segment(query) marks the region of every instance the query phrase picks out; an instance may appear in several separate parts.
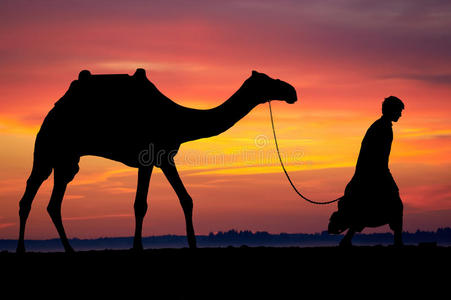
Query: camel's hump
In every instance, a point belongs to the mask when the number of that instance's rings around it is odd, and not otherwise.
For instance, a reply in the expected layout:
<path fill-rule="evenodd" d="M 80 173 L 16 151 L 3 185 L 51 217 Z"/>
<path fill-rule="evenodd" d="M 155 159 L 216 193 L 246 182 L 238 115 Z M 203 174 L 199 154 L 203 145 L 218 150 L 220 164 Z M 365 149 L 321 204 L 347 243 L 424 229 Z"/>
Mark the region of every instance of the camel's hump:
<path fill-rule="evenodd" d="M 90 71 L 88 70 L 83 70 L 79 73 L 78 80 L 82 81 L 89 80 L 94 80 L 98 79 L 102 80 L 112 80 L 119 79 L 128 78 L 132 77 L 126 74 L 100 74 L 92 75 Z M 141 68 L 138 68 L 133 75 L 134 78 L 141 79 L 147 78 L 145 70 Z"/>
<path fill-rule="evenodd" d="M 123 100 L 127 95 L 127 98 L 134 97 L 141 97 L 160 94 L 154 85 L 147 79 L 145 70 L 140 68 L 139 67 L 133 75 L 123 74 L 97 74 L 93 75 L 90 71 L 84 70 L 79 73 L 78 80 L 73 81 L 65 95 L 58 101 L 55 104 L 59 106 L 65 103 L 80 104 L 86 100 L 90 103 L 97 102 L 101 102 L 107 98 L 111 101 L 118 100 L 118 101 Z"/>

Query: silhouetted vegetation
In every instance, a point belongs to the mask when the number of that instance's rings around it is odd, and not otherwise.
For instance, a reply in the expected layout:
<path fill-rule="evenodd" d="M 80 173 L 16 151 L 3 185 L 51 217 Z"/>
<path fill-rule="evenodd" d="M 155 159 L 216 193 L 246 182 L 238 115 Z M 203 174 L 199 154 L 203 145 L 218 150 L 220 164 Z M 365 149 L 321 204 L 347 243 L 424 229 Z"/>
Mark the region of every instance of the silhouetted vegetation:
<path fill-rule="evenodd" d="M 226 247 L 230 246 L 237 247 L 245 246 L 254 247 L 266 246 L 271 247 L 305 247 L 336 246 L 342 235 L 330 235 L 325 231 L 321 233 L 307 234 L 300 233 L 294 234 L 287 233 L 273 234 L 263 231 L 254 232 L 247 230 L 230 230 L 225 232 L 221 231 L 207 235 L 198 235 L 198 242 L 200 247 Z M 117 237 L 115 238 L 81 239 L 71 239 L 71 243 L 78 250 L 128 249 L 132 247 L 133 243 L 133 237 Z M 418 230 L 412 233 L 406 232 L 403 233 L 403 239 L 407 245 L 415 245 L 429 243 L 435 243 L 440 246 L 447 246 L 451 245 L 451 228 L 441 228 L 436 231 L 422 231 Z M 186 247 L 186 236 L 174 235 L 164 235 L 162 236 L 153 236 L 143 238 L 143 243 L 145 248 L 181 248 Z M 366 246 L 375 245 L 387 245 L 392 243 L 393 237 L 393 233 L 373 233 L 369 234 L 356 234 L 354 241 L 356 245 Z M 62 251 L 63 248 L 59 239 L 50 239 L 48 240 L 27 240 L 26 243 L 31 251 Z M 17 241 L 4 239 L 0 241 L 0 251 L 14 251 Z"/>

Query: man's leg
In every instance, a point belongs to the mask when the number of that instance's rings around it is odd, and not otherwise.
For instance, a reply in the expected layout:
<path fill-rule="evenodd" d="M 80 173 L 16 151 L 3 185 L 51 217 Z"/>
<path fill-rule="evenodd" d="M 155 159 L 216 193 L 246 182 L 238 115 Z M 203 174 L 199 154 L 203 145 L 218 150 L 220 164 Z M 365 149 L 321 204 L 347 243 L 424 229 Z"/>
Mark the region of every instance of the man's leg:
<path fill-rule="evenodd" d="M 394 234 L 394 246 L 398 246 L 399 247 L 403 246 L 402 236 L 403 224 L 403 205 L 398 193 L 396 202 L 397 202 L 396 206 L 394 210 L 394 214 L 392 222 L 389 225 L 392 230 L 393 230 Z"/>
<path fill-rule="evenodd" d="M 347 231 L 347 233 L 346 234 L 340 242 L 339 246 L 342 247 L 348 247 L 352 246 L 352 239 L 355 233 L 355 230 L 351 228 Z"/>

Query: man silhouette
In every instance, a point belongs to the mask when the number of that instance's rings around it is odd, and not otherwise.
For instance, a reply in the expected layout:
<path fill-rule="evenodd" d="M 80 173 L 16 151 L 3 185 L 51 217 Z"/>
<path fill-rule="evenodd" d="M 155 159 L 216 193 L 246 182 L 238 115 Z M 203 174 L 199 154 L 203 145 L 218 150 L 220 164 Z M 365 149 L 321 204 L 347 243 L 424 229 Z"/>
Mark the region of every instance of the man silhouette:
<path fill-rule="evenodd" d="M 362 142 L 354 176 L 346 187 L 344 196 L 338 201 L 338 211 L 333 213 L 330 219 L 328 231 L 333 234 L 337 234 L 349 229 L 345 236 L 340 243 L 340 246 L 352 246 L 351 240 L 355 233 L 361 231 L 366 227 L 375 227 L 388 224 L 394 232 L 394 245 L 402 246 L 403 205 L 400 197 L 398 188 L 388 168 L 389 157 L 393 138 L 392 123 L 398 121 L 404 108 L 403 102 L 398 97 L 390 96 L 383 101 L 382 108 L 382 117 L 374 122 L 367 131 Z"/>

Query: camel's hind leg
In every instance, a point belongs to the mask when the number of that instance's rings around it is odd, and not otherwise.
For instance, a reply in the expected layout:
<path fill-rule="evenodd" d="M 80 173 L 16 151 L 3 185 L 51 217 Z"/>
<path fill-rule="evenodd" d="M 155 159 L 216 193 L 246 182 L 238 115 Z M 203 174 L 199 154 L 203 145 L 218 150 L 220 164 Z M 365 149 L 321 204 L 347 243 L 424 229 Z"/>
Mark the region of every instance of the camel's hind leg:
<path fill-rule="evenodd" d="M 57 230 L 60 237 L 62 243 L 66 252 L 74 252 L 68 241 L 63 225 L 61 215 L 61 208 L 62 202 L 67 185 L 75 176 L 79 169 L 78 165 L 78 161 L 72 163 L 66 163 L 62 165 L 59 165 L 54 168 L 54 185 L 50 201 L 48 205 L 47 210 Z"/>
<path fill-rule="evenodd" d="M 19 203 L 20 210 L 19 208 L 20 223 L 19 236 L 17 248 L 17 253 L 23 253 L 25 250 L 24 239 L 25 231 L 25 227 L 31 208 L 32 203 L 39 188 L 42 184 L 50 175 L 52 171 L 52 167 L 48 164 L 40 162 L 39 160 L 35 159 L 33 166 L 32 172 L 27 181 L 26 189 L 22 198 Z"/>
<path fill-rule="evenodd" d="M 139 251 L 143 250 L 142 239 L 142 228 L 144 217 L 147 211 L 148 206 L 147 203 L 147 198 L 150 180 L 153 166 L 145 167 L 139 168 L 138 175 L 138 180 L 136 196 L 134 206 L 136 227 L 135 228 L 135 233 L 133 245 L 133 250 Z"/>

